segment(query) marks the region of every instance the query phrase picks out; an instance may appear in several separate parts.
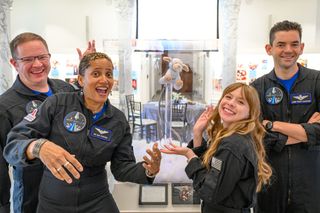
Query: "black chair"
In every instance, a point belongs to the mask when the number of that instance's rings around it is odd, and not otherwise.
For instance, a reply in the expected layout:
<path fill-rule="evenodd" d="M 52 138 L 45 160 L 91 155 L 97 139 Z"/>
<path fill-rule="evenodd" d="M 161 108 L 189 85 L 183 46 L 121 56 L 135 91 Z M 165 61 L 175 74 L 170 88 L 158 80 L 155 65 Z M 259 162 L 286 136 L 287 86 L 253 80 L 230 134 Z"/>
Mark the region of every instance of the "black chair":
<path fill-rule="evenodd" d="M 182 135 L 181 139 L 183 140 L 180 142 L 186 142 L 186 137 L 187 125 L 188 125 L 186 116 L 187 114 L 187 108 L 188 104 L 186 103 L 179 103 L 174 102 L 172 105 L 172 127 L 173 129 L 178 131 L 179 135 Z"/>
<path fill-rule="evenodd" d="M 180 141 L 181 143 L 186 142 L 187 138 L 188 125 L 187 118 L 187 103 L 182 103 L 172 101 L 172 112 L 171 117 L 172 115 L 171 128 L 171 133 L 172 139 Z M 164 125 L 165 109 L 166 105 L 165 100 L 161 99 L 159 101 L 159 106 L 158 113 L 159 113 L 158 117 L 159 117 L 161 121 L 160 123 L 161 127 L 159 130 L 159 137 L 163 139 L 164 135 L 163 129 L 165 128 Z"/>
<path fill-rule="evenodd" d="M 128 94 L 130 95 L 125 95 L 126 100 L 127 112 L 127 117 L 129 124 L 132 124 L 133 122 L 133 116 L 131 108 L 131 102 L 134 101 L 134 95 L 132 94 Z"/>
<path fill-rule="evenodd" d="M 140 138 L 142 139 L 144 135 L 144 129 L 146 133 L 146 138 L 147 142 L 148 142 L 153 139 L 156 140 L 158 139 L 157 134 L 157 122 L 156 120 L 148 119 L 143 118 L 142 111 L 141 102 L 130 101 L 131 109 L 131 110 L 133 121 L 132 133 L 133 135 L 138 127 L 140 131 Z"/>

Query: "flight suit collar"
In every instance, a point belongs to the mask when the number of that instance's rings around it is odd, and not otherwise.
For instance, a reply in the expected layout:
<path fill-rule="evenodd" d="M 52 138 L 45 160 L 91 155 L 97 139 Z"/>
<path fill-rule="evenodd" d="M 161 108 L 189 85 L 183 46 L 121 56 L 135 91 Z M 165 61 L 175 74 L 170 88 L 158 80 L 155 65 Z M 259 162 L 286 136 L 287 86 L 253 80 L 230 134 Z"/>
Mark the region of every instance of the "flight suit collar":
<path fill-rule="evenodd" d="M 113 117 L 114 113 L 114 106 L 110 103 L 109 98 L 108 98 L 106 102 L 107 108 L 103 115 L 102 116 L 99 120 L 103 118 L 109 118 Z M 85 106 L 84 101 L 84 95 L 82 91 L 81 91 L 77 93 L 78 98 L 82 106 L 88 110 L 89 111 Z"/>
<path fill-rule="evenodd" d="M 308 72 L 306 72 L 305 67 L 304 67 L 298 63 L 299 71 L 298 77 L 296 81 L 297 82 L 298 82 L 304 79 L 308 74 Z M 275 72 L 275 71 L 274 67 L 273 70 L 269 73 L 267 75 L 268 78 L 273 81 L 278 82 L 278 79 Z"/>
<path fill-rule="evenodd" d="M 33 93 L 33 91 L 24 84 L 21 80 L 18 74 L 16 78 L 16 79 L 13 85 L 14 90 L 18 93 L 23 95 L 30 96 L 38 96 L 38 94 Z M 53 93 L 56 93 L 57 91 L 56 85 L 54 81 L 48 78 L 48 83 L 50 88 L 52 89 Z"/>

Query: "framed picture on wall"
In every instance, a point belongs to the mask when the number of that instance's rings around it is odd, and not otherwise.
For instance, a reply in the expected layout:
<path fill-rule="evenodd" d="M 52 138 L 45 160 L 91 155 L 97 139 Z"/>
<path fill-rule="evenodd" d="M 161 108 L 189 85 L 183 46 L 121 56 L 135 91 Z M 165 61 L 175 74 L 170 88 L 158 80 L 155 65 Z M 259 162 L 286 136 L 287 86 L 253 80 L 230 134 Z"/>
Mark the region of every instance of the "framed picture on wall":
<path fill-rule="evenodd" d="M 200 204 L 200 198 L 193 188 L 192 183 L 173 183 L 171 184 L 172 190 L 172 204 Z"/>
<path fill-rule="evenodd" d="M 167 205 L 168 203 L 168 184 L 162 184 L 158 183 L 160 184 L 146 185 L 140 185 L 139 190 L 139 205 Z"/>

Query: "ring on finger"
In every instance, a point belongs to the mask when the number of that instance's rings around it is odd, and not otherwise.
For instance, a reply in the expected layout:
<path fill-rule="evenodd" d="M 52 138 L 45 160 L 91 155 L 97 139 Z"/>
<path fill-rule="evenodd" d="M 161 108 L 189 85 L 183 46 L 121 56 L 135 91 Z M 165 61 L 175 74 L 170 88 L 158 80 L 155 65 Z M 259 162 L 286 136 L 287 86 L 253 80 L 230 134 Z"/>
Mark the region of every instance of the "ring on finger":
<path fill-rule="evenodd" d="M 62 168 L 62 166 L 56 169 L 58 173 Z"/>
<path fill-rule="evenodd" d="M 69 164 L 71 163 L 68 161 L 64 164 L 62 165 L 65 167 Z"/>

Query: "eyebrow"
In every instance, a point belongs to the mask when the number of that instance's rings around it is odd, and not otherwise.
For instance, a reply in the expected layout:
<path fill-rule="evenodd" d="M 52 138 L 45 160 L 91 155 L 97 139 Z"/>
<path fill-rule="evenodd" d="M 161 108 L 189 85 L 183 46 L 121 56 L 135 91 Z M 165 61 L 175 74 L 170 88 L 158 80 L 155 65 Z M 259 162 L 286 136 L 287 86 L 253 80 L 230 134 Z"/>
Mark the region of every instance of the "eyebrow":
<path fill-rule="evenodd" d="M 225 94 L 228 95 L 228 94 L 232 96 L 232 97 L 236 97 L 237 100 L 241 100 L 245 102 L 247 102 L 245 98 L 244 98 L 242 94 L 240 97 L 237 97 L 230 92 L 231 93 Z"/>
<path fill-rule="evenodd" d="M 275 44 L 284 44 L 288 43 L 293 44 L 291 43 L 297 44 L 301 42 L 299 41 L 287 42 L 281 41 L 279 41 Z"/>

